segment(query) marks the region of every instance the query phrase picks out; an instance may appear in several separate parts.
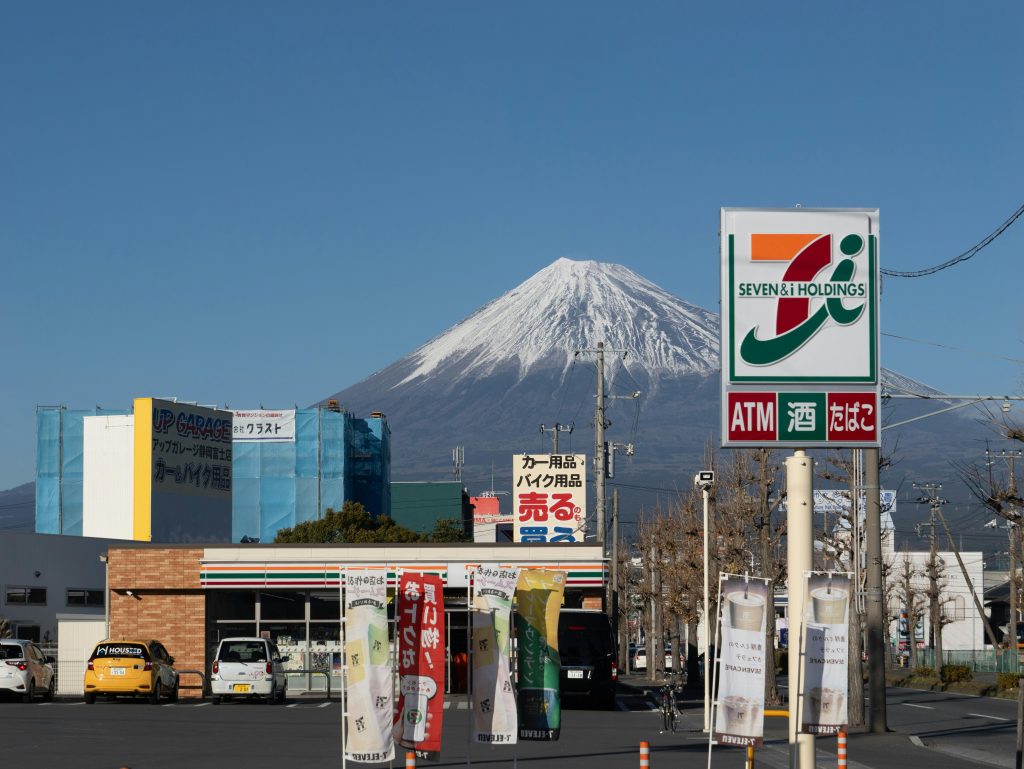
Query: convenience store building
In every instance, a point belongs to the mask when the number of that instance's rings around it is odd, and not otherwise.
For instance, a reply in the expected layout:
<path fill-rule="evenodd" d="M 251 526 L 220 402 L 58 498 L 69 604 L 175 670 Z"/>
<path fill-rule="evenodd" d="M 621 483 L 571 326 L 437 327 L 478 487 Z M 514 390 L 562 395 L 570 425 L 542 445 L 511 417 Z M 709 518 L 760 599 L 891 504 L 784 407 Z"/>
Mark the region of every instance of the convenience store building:
<path fill-rule="evenodd" d="M 385 568 L 389 575 L 389 613 L 393 614 L 393 589 L 403 571 L 435 573 L 444 580 L 446 642 L 449 686 L 458 682 L 459 672 L 452 665 L 467 648 L 468 596 L 472 570 L 481 563 L 566 571 L 565 606 L 600 609 L 609 570 L 598 544 L 477 544 L 265 545 L 261 544 L 200 546 L 128 542 L 110 546 L 106 557 L 110 639 L 160 640 L 174 657 L 179 671 L 202 671 L 205 676 L 218 641 L 223 637 L 264 635 L 275 641 L 288 662 L 290 692 L 335 689 L 340 685 L 341 655 L 340 591 L 346 569 Z M 181 695 L 196 697 L 202 695 L 201 677 L 185 673 L 181 679 Z"/>

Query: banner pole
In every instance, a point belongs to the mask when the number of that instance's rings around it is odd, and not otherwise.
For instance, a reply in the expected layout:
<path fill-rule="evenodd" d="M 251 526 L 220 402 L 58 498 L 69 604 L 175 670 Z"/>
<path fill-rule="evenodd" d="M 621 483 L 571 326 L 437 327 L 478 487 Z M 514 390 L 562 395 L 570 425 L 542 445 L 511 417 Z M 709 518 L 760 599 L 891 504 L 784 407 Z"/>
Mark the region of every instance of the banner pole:
<path fill-rule="evenodd" d="M 815 748 L 813 735 L 799 733 L 801 713 L 800 708 L 799 684 L 801 664 L 801 649 L 804 630 L 804 592 L 797 583 L 800 575 L 813 569 L 813 462 L 803 449 L 795 449 L 793 455 L 786 458 L 787 510 L 787 551 L 789 648 L 788 653 L 789 705 L 789 740 L 791 769 L 814 769 Z"/>
<path fill-rule="evenodd" d="M 467 648 L 466 661 L 466 693 L 468 724 L 467 729 L 467 748 L 466 763 L 467 767 L 471 766 L 470 748 L 473 741 L 474 719 L 472 692 L 473 658 L 472 637 L 473 611 L 473 598 L 475 569 L 471 569 L 468 574 L 467 589 L 466 643 Z"/>
<path fill-rule="evenodd" d="M 716 650 L 713 671 L 713 681 L 710 691 L 712 695 L 709 705 L 708 752 L 708 759 L 707 768 L 711 769 L 712 751 L 714 740 L 714 719 L 718 703 L 717 694 L 720 655 Z M 717 606 L 715 625 L 715 640 L 720 639 L 723 603 L 722 599 L 722 590 L 723 572 L 719 573 L 716 602 Z M 709 677 L 708 666 L 710 661 L 707 651 L 705 657 L 705 683 Z M 648 660 L 653 659 L 648 651 Z M 709 645 L 708 650 L 712 649 Z"/>
<path fill-rule="evenodd" d="M 345 653 L 346 632 L 345 591 L 345 584 L 347 580 L 347 569 L 339 568 L 339 609 L 341 649 L 341 678 L 340 687 L 342 762 L 343 769 L 347 768 L 346 748 L 347 731 L 346 702 L 346 673 L 347 661 Z"/>

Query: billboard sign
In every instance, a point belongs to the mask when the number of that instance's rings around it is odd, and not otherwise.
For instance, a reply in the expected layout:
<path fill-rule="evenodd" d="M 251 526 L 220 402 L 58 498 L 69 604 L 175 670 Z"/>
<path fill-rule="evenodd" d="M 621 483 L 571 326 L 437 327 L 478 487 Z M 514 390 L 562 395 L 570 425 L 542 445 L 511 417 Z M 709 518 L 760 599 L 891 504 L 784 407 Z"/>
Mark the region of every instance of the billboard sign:
<path fill-rule="evenodd" d="M 232 518 L 232 412 L 169 400 L 141 398 L 135 400 L 135 474 L 134 527 L 135 539 L 169 543 L 230 541 Z"/>
<path fill-rule="evenodd" d="M 513 456 L 513 507 L 514 541 L 535 543 L 552 542 L 584 542 L 586 519 L 586 459 L 584 454 L 522 454 Z"/>
<path fill-rule="evenodd" d="M 878 209 L 723 209 L 721 213 L 722 361 L 722 440 L 723 446 L 874 447 L 880 442 L 878 285 Z"/>
<path fill-rule="evenodd" d="M 294 442 L 296 433 L 295 428 L 295 421 L 296 413 L 295 409 L 287 410 L 262 410 L 233 411 L 233 428 L 232 437 L 235 442 Z"/>

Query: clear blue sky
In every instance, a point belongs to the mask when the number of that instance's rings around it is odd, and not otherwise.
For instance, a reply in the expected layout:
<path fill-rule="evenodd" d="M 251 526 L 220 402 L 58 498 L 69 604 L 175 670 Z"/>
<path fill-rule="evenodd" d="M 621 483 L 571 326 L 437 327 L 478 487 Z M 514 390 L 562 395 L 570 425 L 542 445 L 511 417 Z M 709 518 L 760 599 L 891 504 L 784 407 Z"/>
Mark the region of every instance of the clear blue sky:
<path fill-rule="evenodd" d="M 673 3 L 519 2 L 512 3 L 48 2 L 5 4 L 0 32 L 0 247 L 2 340 L 0 490 L 34 478 L 34 412 L 37 404 L 127 406 L 134 396 L 158 395 L 241 407 L 307 405 L 380 369 L 561 256 L 622 263 L 691 303 L 718 309 L 718 211 L 721 206 L 857 206 L 881 208 L 882 267 L 908 270 L 936 265 L 976 243 L 1023 203 L 1022 184 L 1024 8 L 1020 3 Z M 951 393 L 1021 393 L 1023 366 L 994 357 L 1024 358 L 1021 294 L 1024 220 L 972 261 L 929 278 L 884 282 L 882 331 L 947 347 L 884 338 L 882 364 Z"/>

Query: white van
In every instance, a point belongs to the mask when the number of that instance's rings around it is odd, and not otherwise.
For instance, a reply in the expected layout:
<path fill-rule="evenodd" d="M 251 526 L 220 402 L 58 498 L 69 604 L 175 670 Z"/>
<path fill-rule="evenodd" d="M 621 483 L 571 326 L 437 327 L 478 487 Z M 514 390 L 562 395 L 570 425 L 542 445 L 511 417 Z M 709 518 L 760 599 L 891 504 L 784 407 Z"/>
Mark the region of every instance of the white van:
<path fill-rule="evenodd" d="M 275 644 L 267 639 L 258 637 L 234 637 L 221 640 L 212 663 L 210 682 L 213 704 L 220 704 L 224 699 L 260 697 L 264 698 L 267 704 L 283 703 L 286 699 L 287 681 L 283 664 L 290 658 L 281 656 Z"/>

